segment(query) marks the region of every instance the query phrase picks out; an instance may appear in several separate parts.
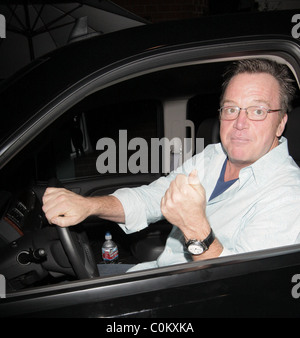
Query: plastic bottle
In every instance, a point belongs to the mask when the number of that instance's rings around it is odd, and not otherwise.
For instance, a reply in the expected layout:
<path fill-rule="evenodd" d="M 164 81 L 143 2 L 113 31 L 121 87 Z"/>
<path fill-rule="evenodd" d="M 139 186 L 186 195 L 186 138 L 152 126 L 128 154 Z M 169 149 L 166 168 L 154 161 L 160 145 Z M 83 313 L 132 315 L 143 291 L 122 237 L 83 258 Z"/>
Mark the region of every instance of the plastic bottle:
<path fill-rule="evenodd" d="M 102 257 L 105 264 L 114 264 L 118 262 L 118 256 L 119 256 L 118 252 L 118 248 L 116 244 L 112 239 L 110 232 L 106 232 L 105 237 L 105 242 L 103 243 L 102 250 Z"/>

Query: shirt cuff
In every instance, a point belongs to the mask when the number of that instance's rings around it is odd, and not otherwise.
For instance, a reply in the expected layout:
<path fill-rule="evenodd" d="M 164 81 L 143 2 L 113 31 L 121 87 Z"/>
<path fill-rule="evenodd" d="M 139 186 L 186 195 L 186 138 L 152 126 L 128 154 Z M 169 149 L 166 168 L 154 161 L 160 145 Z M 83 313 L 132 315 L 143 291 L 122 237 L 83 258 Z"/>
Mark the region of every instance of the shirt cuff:
<path fill-rule="evenodd" d="M 223 248 L 223 250 L 221 254 L 220 253 L 219 257 L 223 257 L 233 255 L 234 253 L 233 251 L 225 248 Z"/>

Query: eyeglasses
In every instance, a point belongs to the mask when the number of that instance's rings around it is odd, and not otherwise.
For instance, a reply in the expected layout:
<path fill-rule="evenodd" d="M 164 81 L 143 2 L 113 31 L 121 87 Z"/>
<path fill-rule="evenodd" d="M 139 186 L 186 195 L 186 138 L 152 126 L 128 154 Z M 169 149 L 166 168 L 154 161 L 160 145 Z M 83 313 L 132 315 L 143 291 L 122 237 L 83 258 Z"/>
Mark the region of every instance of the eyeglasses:
<path fill-rule="evenodd" d="M 282 109 L 268 109 L 262 106 L 251 106 L 247 108 L 242 108 L 235 106 L 223 106 L 218 110 L 220 113 L 220 119 L 223 120 L 236 120 L 239 115 L 241 110 L 245 110 L 247 115 L 248 119 L 256 121 L 260 121 L 264 120 L 267 116 L 267 114 L 273 112 L 282 111 Z"/>

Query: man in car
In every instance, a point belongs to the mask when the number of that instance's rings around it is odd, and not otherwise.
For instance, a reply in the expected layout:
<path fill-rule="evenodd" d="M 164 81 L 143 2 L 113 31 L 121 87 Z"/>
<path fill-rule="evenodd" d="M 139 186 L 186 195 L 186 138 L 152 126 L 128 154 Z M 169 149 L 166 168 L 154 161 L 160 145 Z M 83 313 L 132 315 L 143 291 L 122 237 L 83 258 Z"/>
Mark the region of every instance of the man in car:
<path fill-rule="evenodd" d="M 100 197 L 84 197 L 63 189 L 47 188 L 43 198 L 43 209 L 49 222 L 64 227 L 80 223 L 88 216 L 95 215 L 118 223 L 127 234 L 141 230 L 149 224 L 157 221 L 164 216 L 174 226 L 168 238 L 163 252 L 156 261 L 138 264 L 130 270 L 151 268 L 180 263 L 293 244 L 297 242 L 300 229 L 300 170 L 288 153 L 287 141 L 282 135 L 288 118 L 287 113 L 290 103 L 295 91 L 287 67 L 276 62 L 260 59 L 249 59 L 233 63 L 227 73 L 220 104 L 220 133 L 221 143 L 208 146 L 167 177 L 162 177 L 149 185 L 131 189 L 127 188 L 118 190 L 112 195 Z"/>

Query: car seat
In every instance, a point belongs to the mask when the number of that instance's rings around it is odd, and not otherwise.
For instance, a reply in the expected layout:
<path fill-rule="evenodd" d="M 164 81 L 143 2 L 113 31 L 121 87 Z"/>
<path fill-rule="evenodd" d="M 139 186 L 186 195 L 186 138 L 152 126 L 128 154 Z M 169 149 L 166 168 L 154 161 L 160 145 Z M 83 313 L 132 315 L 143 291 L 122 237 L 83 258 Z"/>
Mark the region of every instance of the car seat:
<path fill-rule="evenodd" d="M 220 142 L 220 132 L 219 134 L 220 124 L 219 119 L 216 117 L 212 118 L 208 118 L 202 121 L 197 129 L 196 138 L 204 138 L 204 147 L 208 146 L 207 145 Z"/>
<path fill-rule="evenodd" d="M 289 151 L 290 154 L 298 165 L 299 167 L 300 165 L 300 146 L 299 142 L 300 138 L 300 133 L 298 129 L 300 125 L 300 107 L 295 107 L 292 111 L 288 113 L 288 119 L 286 127 L 284 132 L 283 135 L 287 138 Z"/>

